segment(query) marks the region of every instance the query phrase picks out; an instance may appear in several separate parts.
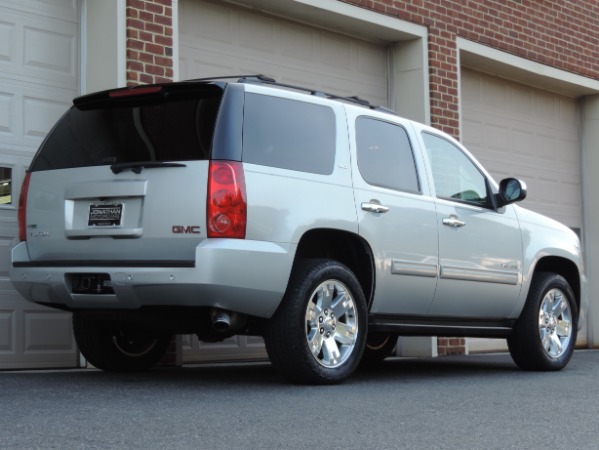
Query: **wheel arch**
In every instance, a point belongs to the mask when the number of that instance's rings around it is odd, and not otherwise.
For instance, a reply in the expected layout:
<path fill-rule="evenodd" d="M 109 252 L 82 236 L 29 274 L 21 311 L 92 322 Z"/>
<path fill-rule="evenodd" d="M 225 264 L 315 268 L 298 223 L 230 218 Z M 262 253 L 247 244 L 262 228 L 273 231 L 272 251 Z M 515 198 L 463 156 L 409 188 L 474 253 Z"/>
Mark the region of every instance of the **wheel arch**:
<path fill-rule="evenodd" d="M 581 288 L 580 272 L 576 264 L 569 259 L 557 256 L 546 256 L 539 260 L 535 267 L 532 275 L 543 272 L 551 272 L 562 276 L 569 284 L 574 294 L 579 313 L 580 313 L 582 293 Z"/>
<path fill-rule="evenodd" d="M 361 286 L 367 301 L 367 306 L 370 307 L 374 292 L 375 281 L 373 252 L 368 243 L 361 237 L 353 233 L 341 230 L 331 229 L 314 229 L 304 233 L 299 242 L 294 261 L 307 258 L 326 258 L 338 261 L 346 265 L 356 276 Z"/>

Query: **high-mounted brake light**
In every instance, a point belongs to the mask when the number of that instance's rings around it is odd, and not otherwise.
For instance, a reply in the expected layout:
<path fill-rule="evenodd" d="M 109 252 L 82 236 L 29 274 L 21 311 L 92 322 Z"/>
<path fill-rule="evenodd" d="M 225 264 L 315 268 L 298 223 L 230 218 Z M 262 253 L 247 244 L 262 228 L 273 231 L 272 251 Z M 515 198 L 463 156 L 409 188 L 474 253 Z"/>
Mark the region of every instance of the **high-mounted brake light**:
<path fill-rule="evenodd" d="M 136 87 L 127 89 L 123 89 L 112 91 L 108 94 L 110 98 L 120 98 L 136 96 L 149 95 L 153 94 L 162 93 L 163 89 L 159 86 L 151 86 L 147 87 Z"/>
<path fill-rule="evenodd" d="M 210 161 L 207 206 L 207 234 L 209 238 L 233 238 L 244 239 L 246 234 L 247 216 L 247 205 L 244 173 L 242 163 L 233 161 Z"/>
<path fill-rule="evenodd" d="M 27 236 L 26 231 L 26 210 L 27 200 L 30 178 L 30 172 L 26 172 L 25 176 L 22 183 L 19 199 L 18 208 L 18 214 L 19 236 L 20 241 L 26 241 Z"/>

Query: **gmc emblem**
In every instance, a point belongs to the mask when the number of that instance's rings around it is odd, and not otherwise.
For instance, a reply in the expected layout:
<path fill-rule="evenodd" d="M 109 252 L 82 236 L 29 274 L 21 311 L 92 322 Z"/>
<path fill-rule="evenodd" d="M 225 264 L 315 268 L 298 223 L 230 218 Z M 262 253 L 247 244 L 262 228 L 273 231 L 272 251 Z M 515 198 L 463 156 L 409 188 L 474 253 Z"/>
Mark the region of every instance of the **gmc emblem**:
<path fill-rule="evenodd" d="M 200 234 L 200 226 L 189 226 L 173 225 L 172 228 L 172 233 L 175 234 Z"/>

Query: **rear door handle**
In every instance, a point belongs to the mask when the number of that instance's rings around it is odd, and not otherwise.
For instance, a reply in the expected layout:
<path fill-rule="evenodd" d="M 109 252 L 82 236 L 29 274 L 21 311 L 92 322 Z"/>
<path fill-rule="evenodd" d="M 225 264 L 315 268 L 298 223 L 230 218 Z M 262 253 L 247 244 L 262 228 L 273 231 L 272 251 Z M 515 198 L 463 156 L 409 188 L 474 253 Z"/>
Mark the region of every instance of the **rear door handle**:
<path fill-rule="evenodd" d="M 458 228 L 462 227 L 466 225 L 466 222 L 459 220 L 457 216 L 453 215 L 452 215 L 448 218 L 444 218 L 442 221 L 443 225 L 445 225 L 454 228 Z"/>
<path fill-rule="evenodd" d="M 361 208 L 365 211 L 377 213 L 384 213 L 388 212 L 389 208 L 383 205 L 382 205 L 375 201 L 371 200 L 370 202 L 364 202 L 361 204 Z"/>

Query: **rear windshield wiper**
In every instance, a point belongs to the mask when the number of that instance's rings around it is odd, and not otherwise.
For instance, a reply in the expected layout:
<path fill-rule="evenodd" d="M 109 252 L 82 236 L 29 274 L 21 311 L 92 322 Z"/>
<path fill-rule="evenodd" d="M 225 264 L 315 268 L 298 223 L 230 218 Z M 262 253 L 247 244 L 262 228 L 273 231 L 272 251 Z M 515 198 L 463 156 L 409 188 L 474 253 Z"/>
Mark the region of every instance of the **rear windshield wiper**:
<path fill-rule="evenodd" d="M 186 167 L 186 165 L 181 163 L 166 162 L 156 161 L 142 161 L 138 162 L 118 163 L 110 165 L 110 168 L 115 175 L 125 170 L 130 170 L 137 174 L 141 173 L 143 168 L 153 168 L 176 167 Z"/>

